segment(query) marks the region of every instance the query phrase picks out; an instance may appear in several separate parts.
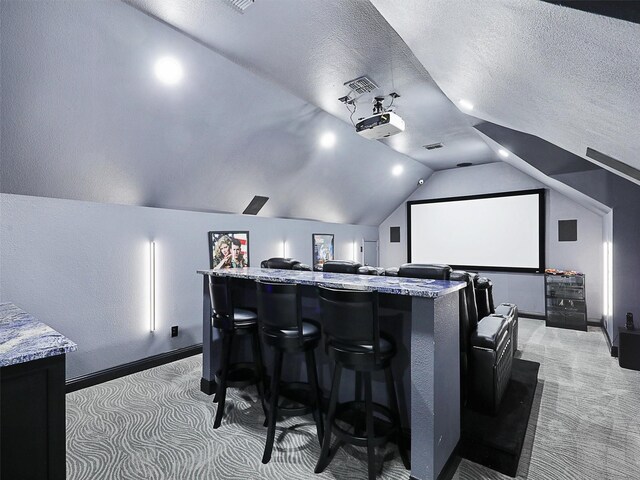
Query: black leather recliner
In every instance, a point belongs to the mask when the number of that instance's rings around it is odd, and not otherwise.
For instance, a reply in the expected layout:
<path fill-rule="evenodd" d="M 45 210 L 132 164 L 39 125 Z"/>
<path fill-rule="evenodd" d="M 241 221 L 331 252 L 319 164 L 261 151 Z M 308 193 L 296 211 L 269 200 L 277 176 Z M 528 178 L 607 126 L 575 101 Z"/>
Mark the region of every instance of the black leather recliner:
<path fill-rule="evenodd" d="M 385 274 L 385 269 L 380 267 L 375 267 L 366 265 L 359 268 L 357 273 L 363 275 L 375 275 L 379 276 Z"/>
<path fill-rule="evenodd" d="M 363 266 L 359 263 L 354 261 L 346 260 L 330 260 L 323 263 L 322 272 L 329 273 L 342 273 L 355 274 L 359 273 L 358 270 Z"/>
<path fill-rule="evenodd" d="M 479 317 L 476 299 L 476 274 L 462 271 L 453 271 L 448 265 L 404 264 L 399 269 L 398 276 L 461 281 L 465 282 L 465 287 L 460 291 L 459 298 L 461 391 L 463 402 L 467 401 L 475 408 L 493 413 L 497 410 L 511 375 L 513 353 L 508 319 L 498 316 Z"/>
<path fill-rule="evenodd" d="M 308 265 L 302 263 L 295 259 L 291 258 L 275 257 L 265 260 L 261 261 L 261 268 L 279 269 L 292 270 L 299 270 L 310 271 L 311 267 Z"/>
<path fill-rule="evenodd" d="M 406 263 L 399 267 L 397 276 L 402 277 L 420 278 L 442 280 L 449 280 L 452 269 L 450 266 L 441 264 L 430 264 Z"/>
<path fill-rule="evenodd" d="M 493 286 L 491 280 L 485 277 L 478 277 L 475 282 L 478 311 L 480 318 L 490 315 L 502 315 L 508 320 L 512 346 L 514 356 L 517 351 L 518 345 L 518 310 L 516 304 L 506 303 L 502 303 L 496 308 L 494 307 L 493 292 Z"/>

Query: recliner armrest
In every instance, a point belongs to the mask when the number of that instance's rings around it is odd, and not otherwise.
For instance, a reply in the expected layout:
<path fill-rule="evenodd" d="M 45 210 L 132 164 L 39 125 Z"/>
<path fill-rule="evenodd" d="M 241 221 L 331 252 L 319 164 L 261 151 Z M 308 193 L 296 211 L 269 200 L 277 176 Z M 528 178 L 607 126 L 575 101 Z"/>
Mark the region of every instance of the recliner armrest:
<path fill-rule="evenodd" d="M 507 320 L 504 316 L 494 314 L 484 318 L 479 322 L 476 330 L 472 333 L 470 342 L 472 347 L 476 347 L 487 348 L 493 350 L 498 350 L 504 341 L 508 340 L 509 332 L 509 324 Z"/>

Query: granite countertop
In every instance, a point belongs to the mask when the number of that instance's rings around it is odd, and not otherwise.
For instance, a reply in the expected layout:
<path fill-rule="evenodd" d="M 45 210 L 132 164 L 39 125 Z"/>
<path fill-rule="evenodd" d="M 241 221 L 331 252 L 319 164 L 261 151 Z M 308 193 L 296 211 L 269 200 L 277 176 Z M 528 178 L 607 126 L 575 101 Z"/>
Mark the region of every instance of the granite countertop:
<path fill-rule="evenodd" d="M 77 350 L 77 345 L 63 335 L 36 319 L 28 313 L 11 303 L 0 303 L 0 367 L 23 363 L 44 358 L 63 354 Z"/>
<path fill-rule="evenodd" d="M 224 276 L 256 280 L 275 281 L 290 283 L 359 290 L 376 291 L 383 293 L 434 298 L 454 292 L 463 288 L 465 283 L 457 281 L 449 281 L 366 275 L 318 272 L 247 267 L 248 268 L 239 268 L 212 270 L 198 270 L 197 273 L 205 275 Z"/>

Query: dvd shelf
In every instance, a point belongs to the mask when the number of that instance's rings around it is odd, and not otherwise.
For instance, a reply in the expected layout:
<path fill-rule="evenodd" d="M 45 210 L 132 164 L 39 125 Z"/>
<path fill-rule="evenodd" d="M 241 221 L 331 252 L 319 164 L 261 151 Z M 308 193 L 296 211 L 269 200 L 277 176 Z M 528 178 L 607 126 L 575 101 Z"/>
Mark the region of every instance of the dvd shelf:
<path fill-rule="evenodd" d="M 549 326 L 587 331 L 587 315 L 585 289 L 585 278 L 584 274 L 574 274 L 570 275 L 556 274 L 545 274 L 545 291 L 546 325 Z"/>

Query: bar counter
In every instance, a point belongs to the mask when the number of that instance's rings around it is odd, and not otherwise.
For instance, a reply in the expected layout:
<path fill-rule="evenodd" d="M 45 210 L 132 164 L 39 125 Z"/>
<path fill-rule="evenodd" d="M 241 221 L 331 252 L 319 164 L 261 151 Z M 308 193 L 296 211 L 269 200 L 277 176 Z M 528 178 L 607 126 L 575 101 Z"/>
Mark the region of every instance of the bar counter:
<path fill-rule="evenodd" d="M 66 475 L 65 388 L 65 354 L 77 350 L 75 343 L 12 303 L 0 303 L 0 478 L 63 480 Z"/>
<path fill-rule="evenodd" d="M 377 291 L 380 295 L 381 312 L 395 313 L 395 335 L 399 350 L 403 350 L 408 357 L 403 373 L 407 383 L 406 408 L 410 410 L 404 417 L 410 420 L 411 436 L 411 478 L 419 480 L 436 480 L 454 451 L 460 437 L 460 386 L 458 292 L 465 285 L 461 282 L 393 277 L 254 268 L 197 270 L 203 277 L 203 374 L 201 384 L 202 391 L 209 394 L 214 392 L 218 358 L 217 333 L 212 327 L 209 276 L 225 276 L 237 279 L 233 289 L 243 290 L 250 302 L 255 280 L 273 281 L 303 285 L 303 312 L 305 317 L 317 319 L 318 313 L 316 287 L 325 287 Z M 317 355 L 322 355 L 323 348 L 318 348 Z"/>

